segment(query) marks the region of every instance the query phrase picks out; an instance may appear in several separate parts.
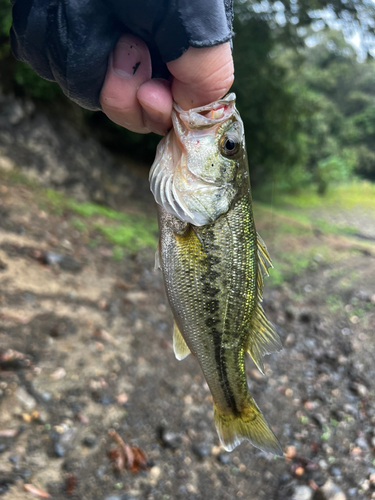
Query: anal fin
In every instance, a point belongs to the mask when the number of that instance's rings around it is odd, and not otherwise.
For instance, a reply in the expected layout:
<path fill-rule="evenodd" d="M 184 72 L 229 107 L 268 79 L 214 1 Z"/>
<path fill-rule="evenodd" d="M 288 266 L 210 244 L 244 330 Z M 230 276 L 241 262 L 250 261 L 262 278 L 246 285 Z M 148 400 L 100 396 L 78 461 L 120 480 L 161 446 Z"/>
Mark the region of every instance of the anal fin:
<path fill-rule="evenodd" d="M 191 352 L 186 343 L 176 323 L 174 323 L 173 336 L 173 347 L 175 355 L 178 360 L 182 360 L 187 357 L 190 353 Z"/>
<path fill-rule="evenodd" d="M 272 262 L 264 242 L 258 233 L 257 235 L 258 253 L 257 286 L 258 290 L 257 299 L 257 305 L 255 309 L 250 327 L 247 344 L 247 350 L 260 372 L 264 374 L 264 369 L 263 356 L 269 354 L 277 352 L 282 349 L 282 345 L 279 336 L 272 325 L 266 317 L 265 313 L 261 305 L 263 290 L 263 276 L 269 276 L 268 269 L 272 267 Z"/>
<path fill-rule="evenodd" d="M 282 345 L 279 336 L 272 325 L 266 317 L 262 307 L 259 303 L 256 308 L 252 322 L 247 345 L 247 350 L 260 372 L 264 374 L 264 369 L 263 356 L 269 354 L 277 352 L 282 349 Z"/>
<path fill-rule="evenodd" d="M 259 234 L 257 232 L 257 246 L 258 258 L 259 266 L 262 272 L 262 276 L 268 276 L 269 274 L 268 269 L 273 267 L 271 259 L 266 246 L 263 240 Z"/>

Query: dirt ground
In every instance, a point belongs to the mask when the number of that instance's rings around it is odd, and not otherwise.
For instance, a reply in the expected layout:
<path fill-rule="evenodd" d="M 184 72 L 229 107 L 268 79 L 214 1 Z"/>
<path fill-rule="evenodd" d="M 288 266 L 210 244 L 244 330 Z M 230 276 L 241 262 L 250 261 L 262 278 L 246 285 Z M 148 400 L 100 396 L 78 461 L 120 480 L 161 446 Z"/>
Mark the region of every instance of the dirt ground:
<path fill-rule="evenodd" d="M 0 180 L 0 496 L 7 500 L 32 499 L 31 487 L 36 487 L 39 498 L 103 500 L 223 500 L 236 498 L 266 500 L 342 500 L 375 498 L 375 243 L 368 240 L 366 248 L 355 239 L 311 231 L 298 240 L 300 252 L 314 244 L 325 245 L 330 258 L 315 254 L 309 263 L 279 285 L 266 280 L 264 308 L 281 335 L 285 350 L 266 359 L 266 377 L 262 377 L 249 361 L 247 367 L 250 390 L 282 444 L 286 457 L 279 460 L 244 443 L 231 453 L 226 453 L 219 445 L 213 422 L 212 400 L 197 363 L 192 356 L 181 362 L 175 360 L 171 343 L 172 317 L 166 300 L 160 272 L 154 272 L 154 249 L 149 246 L 115 258 L 113 246 L 93 230 L 83 232 L 68 210 L 52 211 L 41 205 L 39 191 L 3 176 Z M 281 240 L 270 236 L 277 228 L 260 219 L 259 226 L 273 257 L 286 252 L 297 236 L 292 234 Z M 113 428 L 127 445 L 124 458 L 108 431 Z M 142 210 L 149 215 L 155 213 L 151 197 L 146 198 Z M 134 471 L 128 469 L 135 451 Z M 96 245 L 89 244 L 94 234 Z"/>

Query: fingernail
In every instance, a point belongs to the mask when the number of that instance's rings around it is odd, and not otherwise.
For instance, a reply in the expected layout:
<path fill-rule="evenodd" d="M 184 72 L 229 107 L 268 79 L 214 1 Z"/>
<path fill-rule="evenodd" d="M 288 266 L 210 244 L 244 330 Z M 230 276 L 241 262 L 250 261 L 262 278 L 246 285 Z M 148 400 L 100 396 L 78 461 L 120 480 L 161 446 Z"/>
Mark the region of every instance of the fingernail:
<path fill-rule="evenodd" d="M 114 71 L 119 77 L 124 78 L 131 78 L 135 75 L 138 70 L 141 63 L 141 56 L 139 51 L 134 43 L 129 43 L 124 40 L 120 40 L 117 44 L 113 53 L 112 60 L 112 66 Z"/>

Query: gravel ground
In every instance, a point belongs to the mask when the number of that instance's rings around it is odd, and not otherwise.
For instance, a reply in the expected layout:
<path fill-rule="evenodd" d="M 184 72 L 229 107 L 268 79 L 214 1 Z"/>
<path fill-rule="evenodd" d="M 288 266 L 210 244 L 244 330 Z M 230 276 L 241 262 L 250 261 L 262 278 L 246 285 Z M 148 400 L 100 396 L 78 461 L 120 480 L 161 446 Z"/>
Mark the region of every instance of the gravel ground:
<path fill-rule="evenodd" d="M 6 500 L 33 498 L 32 487 L 41 498 L 104 500 L 202 500 L 250 499 L 269 500 L 342 500 L 375 498 L 375 368 L 373 347 L 375 339 L 375 260 L 371 252 L 347 252 L 333 264 L 321 263 L 273 289 L 266 281 L 264 308 L 280 333 L 285 350 L 267 358 L 266 377 L 261 376 L 249 360 L 247 367 L 250 390 L 280 440 L 286 456 L 279 460 L 244 443 L 229 455 L 220 447 L 213 423 L 212 399 L 193 356 L 179 363 L 174 357 L 171 344 L 172 318 L 166 300 L 160 273 L 154 273 L 154 249 L 145 249 L 116 261 L 112 255 L 112 248 L 104 241 L 93 249 L 63 214 L 51 214 L 38 207 L 38 194 L 31 188 L 0 179 L 0 495 Z M 151 200 L 144 205 L 146 214 L 153 210 Z M 272 255 L 277 256 L 278 248 L 270 248 Z"/>

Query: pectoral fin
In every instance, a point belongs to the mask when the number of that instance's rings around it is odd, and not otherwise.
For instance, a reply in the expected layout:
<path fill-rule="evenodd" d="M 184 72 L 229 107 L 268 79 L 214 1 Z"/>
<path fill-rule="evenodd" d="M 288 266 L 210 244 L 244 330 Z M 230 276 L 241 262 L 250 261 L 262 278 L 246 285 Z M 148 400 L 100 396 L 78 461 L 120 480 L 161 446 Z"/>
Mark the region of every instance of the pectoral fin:
<path fill-rule="evenodd" d="M 173 347 L 175 355 L 178 360 L 182 360 L 187 357 L 190 353 L 191 352 L 186 343 L 176 323 L 174 323 L 173 338 Z"/>
<path fill-rule="evenodd" d="M 157 271 L 158 269 L 162 269 L 161 266 L 160 249 L 160 242 L 159 240 L 158 245 L 155 254 L 155 260 L 154 271 Z"/>

